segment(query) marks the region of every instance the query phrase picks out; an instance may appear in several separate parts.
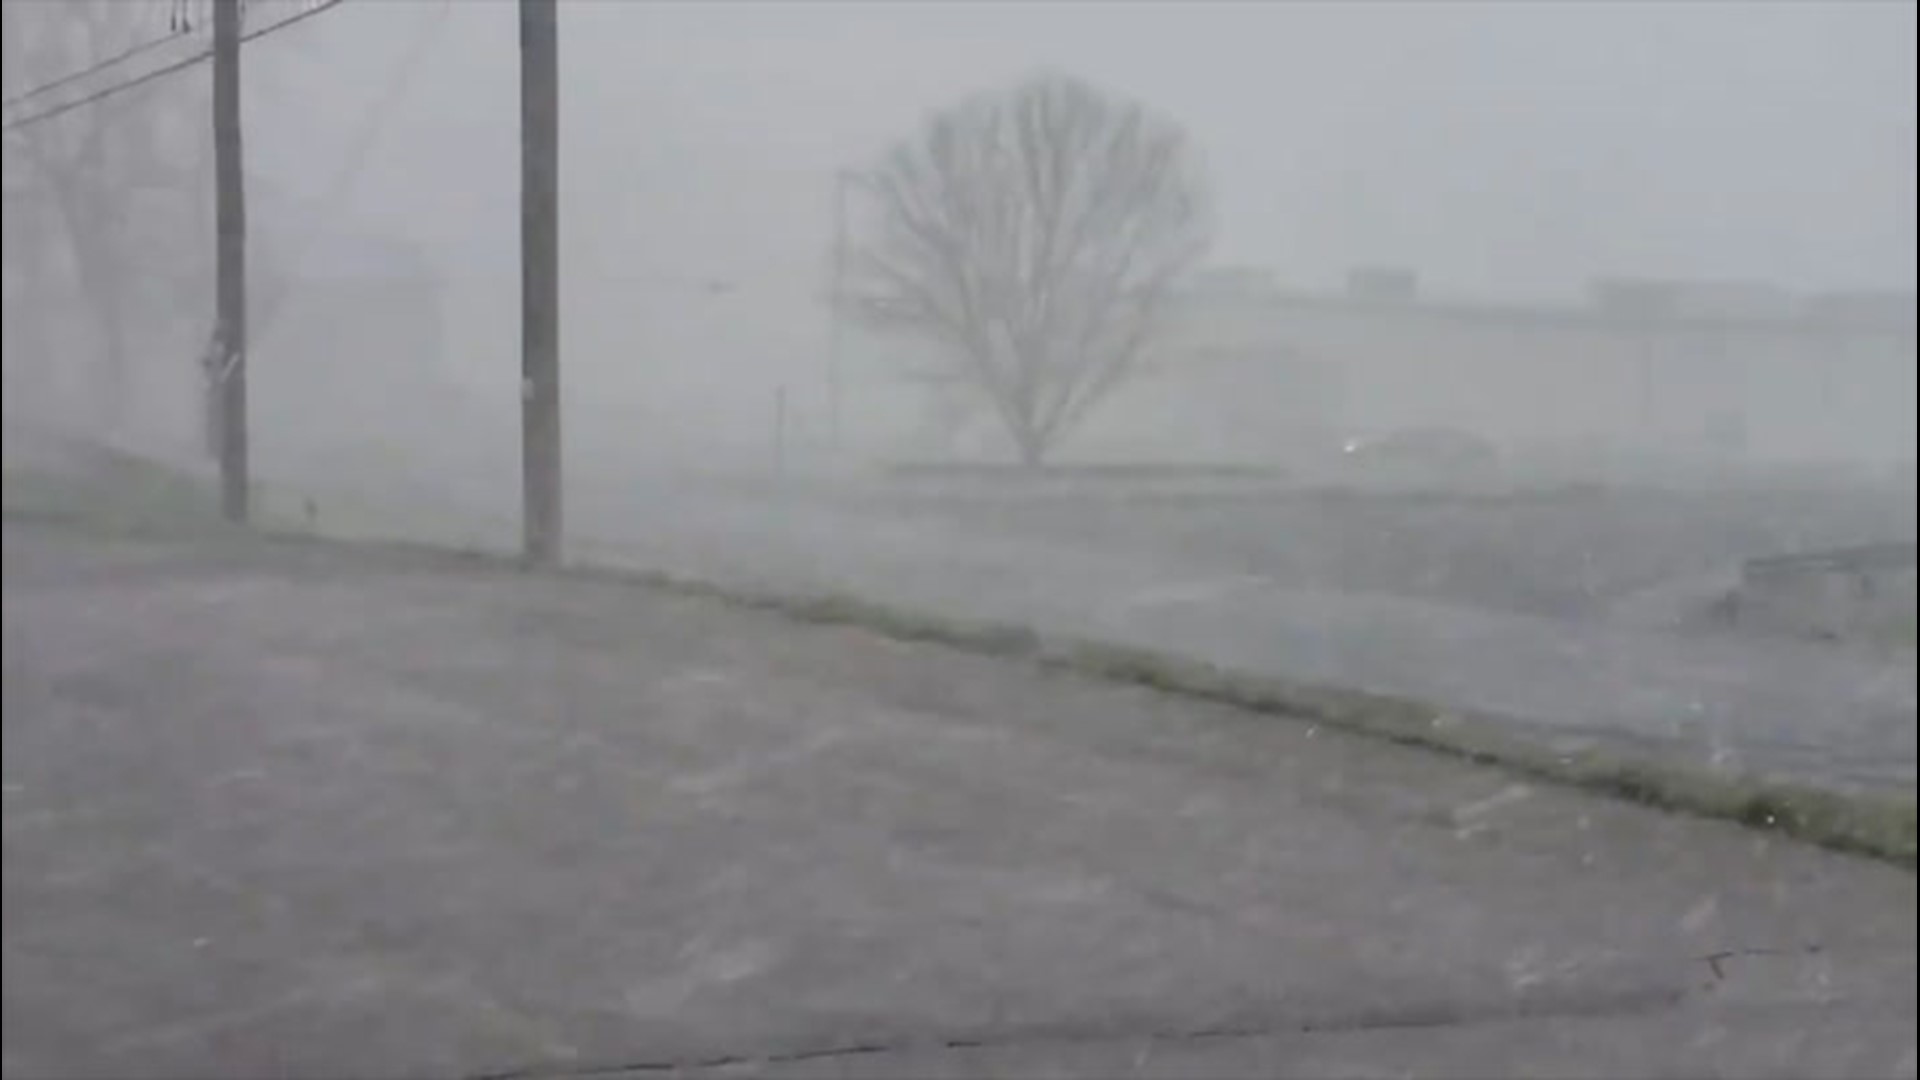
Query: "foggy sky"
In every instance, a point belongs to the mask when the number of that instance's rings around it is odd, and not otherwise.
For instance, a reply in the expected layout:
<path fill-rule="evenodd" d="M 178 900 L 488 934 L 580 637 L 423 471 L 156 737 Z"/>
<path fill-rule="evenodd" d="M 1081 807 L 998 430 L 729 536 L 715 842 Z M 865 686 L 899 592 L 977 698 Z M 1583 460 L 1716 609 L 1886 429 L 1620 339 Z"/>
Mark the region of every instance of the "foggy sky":
<path fill-rule="evenodd" d="M 1329 282 L 1354 261 L 1413 264 L 1438 288 L 1475 293 L 1568 293 L 1595 272 L 1766 278 L 1797 286 L 1912 286 L 1915 278 L 1915 5 L 1871 0 L 1789 3 L 1184 4 L 673 3 L 586 0 L 562 6 L 569 258 L 626 269 L 724 276 L 804 292 L 819 273 L 832 169 L 867 162 L 929 109 L 1040 67 L 1063 69 L 1143 99 L 1188 124 L 1208 156 L 1223 223 L 1216 261 L 1269 266 L 1302 283 Z M 512 210 L 516 132 L 512 4 L 456 1 L 358 188 L 362 215 L 489 253 L 475 219 Z M 282 84 L 283 97 L 256 110 L 273 123 L 252 144 L 262 168 L 298 175 L 328 172 L 328 130 L 347 132 L 438 0 L 384 0 L 328 16 L 327 25 L 256 60 Z M 499 221 L 497 255 L 510 259 L 515 232 Z"/>
<path fill-rule="evenodd" d="M 1915 287 L 1915 5 L 1908 3 L 1563 2 L 1433 3 L 667 3 L 648 0 L 570 0 L 561 7 L 564 335 L 571 415 L 586 423 L 600 409 L 611 431 L 764 427 L 777 386 L 796 386 L 801 420 L 821 414 L 827 337 L 824 305 L 833 171 L 868 164 L 934 108 L 1047 67 L 1145 100 L 1188 126 L 1207 157 L 1220 227 L 1214 262 L 1269 267 L 1290 284 L 1333 288 L 1356 262 L 1412 265 L 1432 294 L 1572 299 L 1595 274 L 1764 279 L 1797 288 Z M 508 407 L 517 365 L 518 132 L 515 5 L 504 0 L 366 0 L 248 49 L 248 155 L 254 171 L 298 192 L 326 193 L 346 168 L 354 179 L 344 206 L 321 199 L 322 221 L 411 238 L 448 277 L 449 363 Z M 354 173 L 351 145 L 372 132 L 372 150 Z M 707 278 L 733 285 L 723 296 L 700 291 Z M 397 83 L 406 56 L 424 58 Z"/>

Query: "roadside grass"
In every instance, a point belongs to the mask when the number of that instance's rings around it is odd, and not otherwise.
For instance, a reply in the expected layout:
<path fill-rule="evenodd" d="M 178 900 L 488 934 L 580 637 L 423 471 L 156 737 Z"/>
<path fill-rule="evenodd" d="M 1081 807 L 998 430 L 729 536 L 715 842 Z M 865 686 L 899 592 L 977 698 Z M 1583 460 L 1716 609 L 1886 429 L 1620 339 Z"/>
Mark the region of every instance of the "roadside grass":
<path fill-rule="evenodd" d="M 141 537 L 324 539 L 342 543 L 415 541 L 452 550 L 487 550 L 482 533 L 507 534 L 511 529 L 436 512 L 417 501 L 373 500 L 336 490 L 255 482 L 249 493 L 251 524 L 240 528 L 223 520 L 216 481 L 149 460 L 111 450 L 93 449 L 74 468 L 55 471 L 10 466 L 0 473 L 1 505 L 8 517 L 85 527 L 90 531 Z"/>
<path fill-rule="evenodd" d="M 1293 721 L 1305 721 L 1675 813 L 1722 820 L 1913 870 L 1916 864 L 1916 804 L 1911 797 L 1836 791 L 1793 782 L 1609 752 L 1562 750 L 1514 733 L 1518 725 L 1411 700 L 1237 672 L 1175 655 L 1097 642 L 1047 639 L 1024 625 L 943 617 L 843 594 L 794 594 L 730 587 L 713 581 L 601 564 L 580 564 L 540 571 L 570 577 L 624 582 L 780 615 L 802 622 L 856 627 L 891 638 L 934 644 L 1202 700 Z M 432 565 L 528 569 L 518 560 L 497 550 L 395 538 L 345 539 L 318 536 L 287 515 L 274 515 L 250 532 L 220 524 L 209 494 L 196 483 L 157 468 L 158 475 L 135 471 L 120 483 L 90 486 L 10 470 L 5 476 L 5 514 L 109 534 L 175 538 L 206 535 L 243 535 L 270 543 L 336 546 L 422 558 Z"/>
<path fill-rule="evenodd" d="M 588 569 L 585 573 L 614 573 L 656 588 L 779 613 L 803 621 L 857 626 L 892 638 L 936 643 L 994 657 L 1032 661 L 1043 666 L 1344 731 L 1502 769 L 1528 778 L 1605 795 L 1661 810 L 1733 822 L 1834 850 L 1877 859 L 1911 870 L 1916 866 L 1916 805 L 1912 798 L 1834 791 L 1788 781 L 1595 751 L 1566 752 L 1510 733 L 1513 726 L 1416 701 L 1330 687 L 1309 686 L 1238 672 L 1169 654 L 1095 642 L 1051 642 L 1022 626 L 946 619 L 843 596 L 783 596 L 743 591 L 668 575 Z"/>
<path fill-rule="evenodd" d="M 1914 800 L 1876 794 L 1840 792 L 1787 781 L 1594 751 L 1567 752 L 1512 734 L 1512 727 L 1492 718 L 1467 716 L 1420 702 L 1334 688 L 1299 686 L 1270 678 L 1227 672 L 1214 666 L 1143 651 L 1094 645 L 1082 647 L 1069 664 L 1074 669 L 1270 714 L 1306 718 L 1331 727 L 1497 767 L 1538 780 L 1565 785 L 1664 810 L 1736 822 L 1836 850 L 1872 857 L 1913 870 L 1916 852 L 1916 809 Z"/>
<path fill-rule="evenodd" d="M 132 456 L 99 452 L 80 470 L 55 474 L 35 469 L 8 468 L 0 479 L 5 510 L 9 515 L 58 520 L 71 520 L 109 529 L 190 528 L 218 525 L 219 519 L 217 496 L 209 487 L 191 476 Z"/>

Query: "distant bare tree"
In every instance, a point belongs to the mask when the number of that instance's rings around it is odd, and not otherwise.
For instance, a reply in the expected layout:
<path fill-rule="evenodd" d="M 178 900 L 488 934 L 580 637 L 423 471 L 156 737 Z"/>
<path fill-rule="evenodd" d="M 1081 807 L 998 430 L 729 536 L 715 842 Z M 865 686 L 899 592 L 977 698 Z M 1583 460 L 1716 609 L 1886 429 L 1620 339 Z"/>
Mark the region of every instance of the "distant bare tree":
<path fill-rule="evenodd" d="M 936 347 L 934 369 L 917 373 L 927 380 L 971 387 L 993 409 L 1026 465 L 1037 465 L 1090 410 L 1144 365 L 1174 281 L 1205 252 L 1207 237 L 1203 184 L 1186 134 L 1178 125 L 1076 79 L 1047 74 L 942 111 L 861 179 L 879 203 L 870 235 L 855 238 L 847 301 L 854 315 L 874 325 L 906 332 Z"/>
<path fill-rule="evenodd" d="M 17 274 L 36 289 L 59 289 L 55 279 L 67 279 L 88 307 L 100 346 L 91 368 L 98 402 L 110 424 L 119 421 L 126 407 L 134 339 L 142 310 L 164 311 L 182 306 L 174 286 L 194 276 L 183 271 L 199 252 L 191 237 L 211 228 L 201 222 L 207 147 L 203 80 L 182 76 L 7 132 L 9 231 L 17 214 L 24 219 L 7 252 Z M 116 0 L 66 0 L 60 4 L 5 4 L 5 69 L 8 95 L 85 70 L 92 65 L 177 32 L 177 7 Z M 112 70 L 17 107 L 21 117 L 70 101 L 141 70 Z"/>

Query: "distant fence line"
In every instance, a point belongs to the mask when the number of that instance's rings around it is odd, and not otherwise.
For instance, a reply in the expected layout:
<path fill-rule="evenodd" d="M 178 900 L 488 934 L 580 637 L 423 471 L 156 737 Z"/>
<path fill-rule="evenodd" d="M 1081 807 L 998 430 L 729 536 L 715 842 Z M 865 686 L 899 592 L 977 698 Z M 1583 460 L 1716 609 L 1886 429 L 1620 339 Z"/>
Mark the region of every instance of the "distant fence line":
<path fill-rule="evenodd" d="M 1761 579 L 1783 575 L 1820 572 L 1871 571 L 1911 569 L 1915 566 L 1920 544 L 1904 542 L 1864 545 L 1810 552 L 1748 559 L 1743 565 L 1743 573 L 1750 579 Z"/>

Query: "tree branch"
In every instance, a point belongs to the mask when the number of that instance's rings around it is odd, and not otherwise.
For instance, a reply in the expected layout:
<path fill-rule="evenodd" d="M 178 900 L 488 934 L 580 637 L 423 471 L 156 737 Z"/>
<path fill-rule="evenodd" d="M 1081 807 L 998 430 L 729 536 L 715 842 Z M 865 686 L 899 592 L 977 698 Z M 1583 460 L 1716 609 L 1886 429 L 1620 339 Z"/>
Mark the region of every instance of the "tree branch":
<path fill-rule="evenodd" d="M 886 158 L 871 184 L 879 202 L 877 227 L 864 242 L 868 317 L 950 349 L 954 376 L 974 382 L 991 401 L 1026 456 L 1041 453 L 1136 371 L 1157 330 L 1166 290 L 1204 252 L 1206 233 L 1200 186 L 1183 131 L 1135 104 L 1114 99 L 1077 80 L 1043 75 L 995 96 L 971 99 L 941 113 Z"/>

